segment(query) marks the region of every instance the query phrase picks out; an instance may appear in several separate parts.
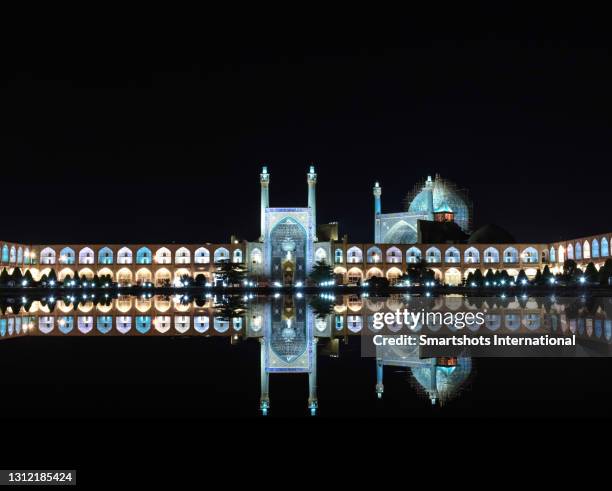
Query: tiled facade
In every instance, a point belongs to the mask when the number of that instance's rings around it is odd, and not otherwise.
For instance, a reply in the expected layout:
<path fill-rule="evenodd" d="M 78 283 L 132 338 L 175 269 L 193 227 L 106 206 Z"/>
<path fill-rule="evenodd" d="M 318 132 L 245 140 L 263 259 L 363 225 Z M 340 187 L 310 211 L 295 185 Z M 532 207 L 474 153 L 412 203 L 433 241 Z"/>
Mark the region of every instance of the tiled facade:
<path fill-rule="evenodd" d="M 336 241 L 314 243 L 314 260 L 324 260 L 333 265 L 334 271 L 344 283 L 353 283 L 375 276 L 385 276 L 392 280 L 407 270 L 411 265 L 424 259 L 439 278 L 447 283 L 456 284 L 470 272 L 479 269 L 484 273 L 489 269 L 505 269 L 513 276 L 523 269 L 530 278 L 548 265 L 553 273 L 561 272 L 564 260 L 573 258 L 582 269 L 591 261 L 599 269 L 610 255 L 612 233 L 547 244 L 537 243 L 509 244 L 359 244 Z M 263 252 L 258 243 L 237 242 L 222 244 L 117 244 L 111 245 L 89 244 L 62 244 L 48 245 L 1 242 L 0 265 L 10 271 L 18 265 L 24 272 L 28 268 L 36 280 L 53 268 L 60 279 L 78 272 L 79 276 L 108 275 L 123 285 L 148 282 L 160 284 L 166 280 L 172 281 L 184 275 L 195 276 L 202 273 L 210 282 L 220 261 L 243 262 L 253 276 L 260 276 Z"/>

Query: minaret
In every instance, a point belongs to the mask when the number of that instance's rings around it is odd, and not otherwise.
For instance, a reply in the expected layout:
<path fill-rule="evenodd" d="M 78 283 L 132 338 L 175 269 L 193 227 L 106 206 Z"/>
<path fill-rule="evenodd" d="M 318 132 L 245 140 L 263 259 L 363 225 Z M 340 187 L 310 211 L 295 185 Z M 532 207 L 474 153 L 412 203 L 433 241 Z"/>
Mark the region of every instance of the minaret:
<path fill-rule="evenodd" d="M 381 213 L 381 199 L 382 189 L 379 184 L 379 182 L 376 182 L 373 188 L 375 221 L 374 226 L 375 235 L 374 240 L 375 243 L 381 243 L 380 232 L 380 219 L 379 217 Z"/>
<path fill-rule="evenodd" d="M 311 208 L 312 212 L 313 228 L 314 240 L 317 241 L 316 232 L 317 228 L 316 211 L 316 189 L 317 175 L 315 169 L 312 164 L 307 175 L 308 191 L 308 207 Z"/>
<path fill-rule="evenodd" d="M 269 207 L 269 189 L 270 175 L 267 170 L 267 166 L 263 166 L 262 171 L 260 175 L 261 195 L 261 200 L 260 205 L 261 209 L 260 226 L 260 236 L 259 241 L 262 242 L 264 241 L 265 231 L 265 209 Z"/>
<path fill-rule="evenodd" d="M 429 216 L 429 220 L 434 220 L 433 212 L 434 214 L 433 197 L 434 183 L 432 180 L 431 176 L 428 176 L 425 186 L 426 196 L 426 209 Z"/>
<path fill-rule="evenodd" d="M 377 398 L 381 399 L 384 391 L 383 378 L 383 370 L 384 366 L 382 358 L 376 358 L 376 367 L 377 379 L 376 388 Z"/>
<path fill-rule="evenodd" d="M 260 408 L 262 415 L 267 416 L 270 405 L 269 394 L 269 373 L 266 369 L 265 364 L 265 340 L 264 336 L 259 338 L 260 344 L 260 383 L 261 387 L 260 392 Z"/>
<path fill-rule="evenodd" d="M 312 343 L 312 352 L 313 350 L 312 359 L 312 365 L 311 370 L 308 374 L 309 390 L 308 407 L 312 416 L 315 416 L 318 408 L 317 389 L 317 350 L 318 338 L 314 336 Z"/>

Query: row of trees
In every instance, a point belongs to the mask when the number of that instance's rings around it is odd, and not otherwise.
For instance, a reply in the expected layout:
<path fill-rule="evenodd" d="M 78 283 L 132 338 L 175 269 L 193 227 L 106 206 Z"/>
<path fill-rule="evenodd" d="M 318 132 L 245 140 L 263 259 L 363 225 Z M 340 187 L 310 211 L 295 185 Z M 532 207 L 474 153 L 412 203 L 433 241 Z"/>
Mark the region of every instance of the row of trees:
<path fill-rule="evenodd" d="M 0 274 L 0 287 L 23 287 L 21 286 L 32 287 L 81 287 L 85 285 L 91 287 L 112 286 L 112 279 L 110 275 L 104 275 L 100 276 L 96 275 L 90 280 L 84 276 L 79 277 L 78 275 L 73 276 L 68 275 L 60 281 L 55 271 L 51 270 L 49 274 L 43 274 L 39 280 L 35 280 L 28 269 L 24 273 L 18 268 L 14 268 L 10 275 L 4 267 Z"/>

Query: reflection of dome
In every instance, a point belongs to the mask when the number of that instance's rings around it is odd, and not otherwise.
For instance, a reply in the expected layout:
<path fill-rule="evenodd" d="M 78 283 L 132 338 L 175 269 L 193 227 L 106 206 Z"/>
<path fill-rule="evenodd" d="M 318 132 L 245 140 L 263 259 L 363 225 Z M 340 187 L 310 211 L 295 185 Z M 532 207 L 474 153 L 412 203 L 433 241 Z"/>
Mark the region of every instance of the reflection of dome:
<path fill-rule="evenodd" d="M 469 233 L 471 225 L 471 203 L 465 191 L 461 190 L 456 184 L 450 181 L 443 179 L 437 174 L 432 182 L 433 188 L 433 211 L 438 212 L 445 208 L 454 214 L 454 220 L 464 231 Z M 407 212 L 428 213 L 428 192 L 426 191 L 427 181 L 421 185 L 418 185 L 409 195 L 407 199 L 408 203 Z"/>
<path fill-rule="evenodd" d="M 470 236 L 467 243 L 478 244 L 493 244 L 516 243 L 515 238 L 506 230 L 494 224 L 489 224 L 481 227 Z"/>
<path fill-rule="evenodd" d="M 429 397 L 433 404 L 438 400 L 442 402 L 449 400 L 457 393 L 470 374 L 472 366 L 470 358 L 458 358 L 456 366 L 435 366 L 437 365 L 415 367 L 411 368 L 411 373 L 414 378 Z"/>

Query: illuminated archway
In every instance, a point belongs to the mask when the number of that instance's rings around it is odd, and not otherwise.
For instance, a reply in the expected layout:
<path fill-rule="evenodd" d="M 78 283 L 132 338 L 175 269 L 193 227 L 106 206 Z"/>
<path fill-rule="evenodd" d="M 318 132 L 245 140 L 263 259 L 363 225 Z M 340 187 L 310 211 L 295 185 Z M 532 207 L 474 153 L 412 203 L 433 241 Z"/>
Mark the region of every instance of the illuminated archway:
<path fill-rule="evenodd" d="M 146 268 L 141 268 L 136 271 L 136 282 L 140 284 L 153 282 L 152 281 L 152 274 L 150 270 Z"/>
<path fill-rule="evenodd" d="M 462 280 L 461 274 L 459 270 L 456 268 L 449 268 L 445 273 L 445 283 L 448 285 L 456 286 L 461 284 Z"/>
<path fill-rule="evenodd" d="M 125 286 L 125 285 L 133 283 L 132 282 L 132 273 L 130 269 L 126 268 L 121 268 L 117 273 L 116 277 L 117 279 L 117 283 L 118 283 Z"/>
<path fill-rule="evenodd" d="M 170 271 L 168 269 L 164 268 L 159 268 L 155 273 L 155 282 L 157 286 L 160 286 L 164 284 L 168 284 L 172 282 L 172 275 Z"/>

